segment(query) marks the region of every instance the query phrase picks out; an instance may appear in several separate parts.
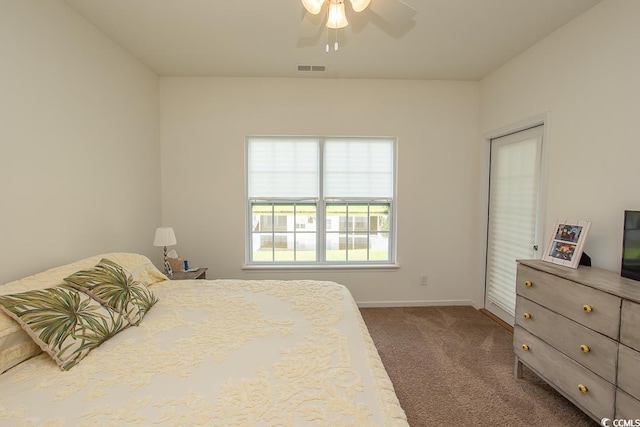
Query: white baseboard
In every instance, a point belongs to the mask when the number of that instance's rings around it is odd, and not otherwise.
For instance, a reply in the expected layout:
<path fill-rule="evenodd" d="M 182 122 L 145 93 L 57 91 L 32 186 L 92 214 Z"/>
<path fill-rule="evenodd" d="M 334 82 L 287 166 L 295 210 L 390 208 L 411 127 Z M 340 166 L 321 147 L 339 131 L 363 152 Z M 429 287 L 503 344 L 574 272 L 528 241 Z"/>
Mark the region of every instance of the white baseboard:
<path fill-rule="evenodd" d="M 478 310 L 485 308 L 484 305 L 485 304 L 479 304 L 475 301 L 474 300 L 470 300 L 470 305 L 471 305 Z"/>
<path fill-rule="evenodd" d="M 439 306 L 475 306 L 472 300 L 439 300 L 437 301 L 356 301 L 358 307 L 363 308 L 390 307 L 416 307 Z"/>

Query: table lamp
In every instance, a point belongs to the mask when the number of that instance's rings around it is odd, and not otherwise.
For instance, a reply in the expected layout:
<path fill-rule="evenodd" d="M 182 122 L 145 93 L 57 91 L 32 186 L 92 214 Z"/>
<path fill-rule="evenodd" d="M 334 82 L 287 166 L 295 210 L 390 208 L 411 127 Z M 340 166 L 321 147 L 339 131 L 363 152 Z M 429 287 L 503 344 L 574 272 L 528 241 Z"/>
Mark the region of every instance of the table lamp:
<path fill-rule="evenodd" d="M 167 246 L 172 246 L 177 244 L 177 242 L 174 231 L 172 227 L 160 227 L 156 229 L 155 236 L 153 244 L 155 246 L 164 246 L 164 259 L 165 273 L 169 274 L 167 267 Z"/>

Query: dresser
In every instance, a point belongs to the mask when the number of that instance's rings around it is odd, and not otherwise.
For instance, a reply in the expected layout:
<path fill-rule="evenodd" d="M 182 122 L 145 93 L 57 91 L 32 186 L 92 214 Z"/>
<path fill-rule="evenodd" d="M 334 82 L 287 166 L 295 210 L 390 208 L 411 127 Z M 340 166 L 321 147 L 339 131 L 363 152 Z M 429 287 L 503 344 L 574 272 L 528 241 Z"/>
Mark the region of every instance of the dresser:
<path fill-rule="evenodd" d="M 517 260 L 516 309 L 514 332 L 515 376 L 521 378 L 524 364 L 596 421 L 606 418 L 640 419 L 640 282 L 623 278 L 616 273 L 590 267 L 569 268 L 538 260 Z"/>

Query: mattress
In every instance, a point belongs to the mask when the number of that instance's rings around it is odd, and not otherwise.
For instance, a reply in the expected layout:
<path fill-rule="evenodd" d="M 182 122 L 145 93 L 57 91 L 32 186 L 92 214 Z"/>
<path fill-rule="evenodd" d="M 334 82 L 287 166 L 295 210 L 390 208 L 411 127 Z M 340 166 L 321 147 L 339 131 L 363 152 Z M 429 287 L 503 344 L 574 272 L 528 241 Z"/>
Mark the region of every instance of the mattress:
<path fill-rule="evenodd" d="M 150 288 L 160 301 L 148 312 L 139 326 L 126 329 L 101 345 L 69 371 L 61 371 L 50 357 L 43 353 L 17 365 L 0 376 L 0 425 L 31 426 L 120 426 L 124 425 L 167 426 L 219 425 L 223 426 L 328 426 L 407 426 L 407 422 L 392 385 L 355 303 L 346 287 L 332 282 L 300 281 L 185 280 L 159 282 Z"/>

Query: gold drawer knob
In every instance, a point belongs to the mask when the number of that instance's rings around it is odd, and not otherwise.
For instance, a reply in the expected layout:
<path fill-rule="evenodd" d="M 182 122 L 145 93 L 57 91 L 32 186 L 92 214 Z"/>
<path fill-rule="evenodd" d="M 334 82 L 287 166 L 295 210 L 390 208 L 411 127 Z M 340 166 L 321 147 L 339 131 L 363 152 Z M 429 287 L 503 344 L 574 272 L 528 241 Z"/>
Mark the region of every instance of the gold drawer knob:
<path fill-rule="evenodd" d="M 531 319 L 531 314 L 529 313 L 524 313 L 523 317 L 526 319 Z"/>
<path fill-rule="evenodd" d="M 588 388 L 583 384 L 579 384 L 578 387 L 581 393 L 586 394 L 588 392 Z"/>
<path fill-rule="evenodd" d="M 522 344 L 522 347 L 524 351 L 528 351 L 529 349 L 529 348 L 528 344 Z"/>
<path fill-rule="evenodd" d="M 587 313 L 591 313 L 593 310 L 592 306 L 591 306 L 587 304 L 586 304 L 584 305 L 583 306 L 583 310 Z"/>
<path fill-rule="evenodd" d="M 588 345 L 582 344 L 580 347 L 580 348 L 582 351 L 582 352 L 586 353 L 590 352 L 590 347 Z"/>
<path fill-rule="evenodd" d="M 528 288 L 532 287 L 532 282 L 527 280 L 526 282 L 525 280 L 525 286 Z"/>

